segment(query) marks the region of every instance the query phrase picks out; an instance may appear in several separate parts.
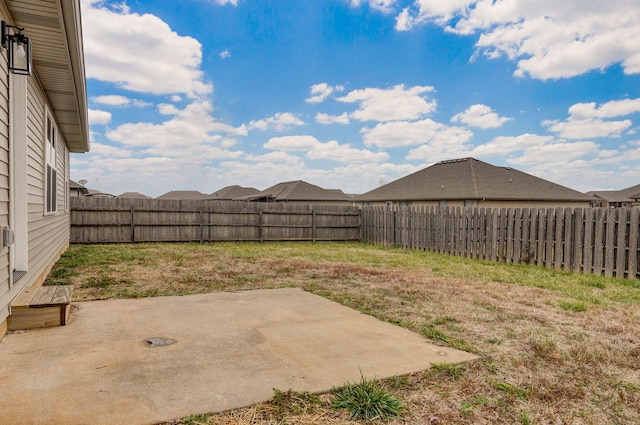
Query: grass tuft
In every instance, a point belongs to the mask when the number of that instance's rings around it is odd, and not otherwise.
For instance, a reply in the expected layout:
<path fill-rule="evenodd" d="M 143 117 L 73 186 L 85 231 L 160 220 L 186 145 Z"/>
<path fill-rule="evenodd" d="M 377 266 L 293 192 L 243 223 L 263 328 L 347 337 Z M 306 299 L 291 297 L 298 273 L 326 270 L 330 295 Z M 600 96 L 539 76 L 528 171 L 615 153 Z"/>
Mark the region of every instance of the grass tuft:
<path fill-rule="evenodd" d="M 456 380 L 460 379 L 464 374 L 466 370 L 466 366 L 463 364 L 441 363 L 433 363 L 430 368 L 426 375 L 431 376 L 438 375 L 442 376 L 443 375 L 448 376 Z"/>
<path fill-rule="evenodd" d="M 494 388 L 505 392 L 513 396 L 522 401 L 527 401 L 527 391 L 514 385 L 510 384 L 506 382 L 493 382 L 493 386 Z"/>
<path fill-rule="evenodd" d="M 363 420 L 367 421 L 376 420 L 386 420 L 398 417 L 406 413 L 406 408 L 404 402 L 398 397 L 388 392 L 386 388 L 378 381 L 374 380 L 368 380 L 362 375 L 359 383 L 350 384 L 332 391 L 335 396 L 333 403 L 334 408 L 349 410 L 349 420 Z"/>
<path fill-rule="evenodd" d="M 427 338 L 445 343 L 450 346 L 457 349 L 473 353 L 477 352 L 474 348 L 463 340 L 449 335 L 432 325 L 427 325 L 420 328 L 420 333 Z"/>
<path fill-rule="evenodd" d="M 582 301 L 559 301 L 558 306 L 564 310 L 575 312 L 584 312 L 588 310 L 588 304 Z"/>

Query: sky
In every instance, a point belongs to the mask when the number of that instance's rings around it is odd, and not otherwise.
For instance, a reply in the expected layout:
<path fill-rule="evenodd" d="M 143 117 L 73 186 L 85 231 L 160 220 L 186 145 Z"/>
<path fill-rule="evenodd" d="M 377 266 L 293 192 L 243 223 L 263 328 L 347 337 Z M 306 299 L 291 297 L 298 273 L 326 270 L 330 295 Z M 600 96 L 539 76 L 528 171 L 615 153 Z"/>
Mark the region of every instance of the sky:
<path fill-rule="evenodd" d="M 115 195 L 133 191 L 154 197 L 173 190 L 196 190 L 208 194 L 233 184 L 262 190 L 281 182 L 301 180 L 329 189 L 341 189 L 346 193 L 363 193 L 443 160 L 471 157 L 499 166 L 511 167 L 580 191 L 623 189 L 640 183 L 640 2 L 634 0 L 234 0 L 81 0 L 84 48 L 90 122 L 91 152 L 71 155 L 71 179 L 87 181 L 86 187 Z"/>

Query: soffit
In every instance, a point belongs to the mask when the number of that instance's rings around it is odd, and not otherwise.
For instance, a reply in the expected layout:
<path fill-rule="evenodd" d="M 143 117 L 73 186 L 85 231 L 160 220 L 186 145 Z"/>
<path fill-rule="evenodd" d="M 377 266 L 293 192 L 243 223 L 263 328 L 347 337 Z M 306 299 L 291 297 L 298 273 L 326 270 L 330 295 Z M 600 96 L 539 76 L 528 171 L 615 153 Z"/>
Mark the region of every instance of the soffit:
<path fill-rule="evenodd" d="M 80 10 L 79 0 L 4 0 L 13 20 L 12 24 L 24 28 L 24 34 L 31 39 L 33 54 L 32 58 L 34 72 L 48 99 L 59 128 L 71 152 L 87 152 L 89 148 L 88 118 Z"/>

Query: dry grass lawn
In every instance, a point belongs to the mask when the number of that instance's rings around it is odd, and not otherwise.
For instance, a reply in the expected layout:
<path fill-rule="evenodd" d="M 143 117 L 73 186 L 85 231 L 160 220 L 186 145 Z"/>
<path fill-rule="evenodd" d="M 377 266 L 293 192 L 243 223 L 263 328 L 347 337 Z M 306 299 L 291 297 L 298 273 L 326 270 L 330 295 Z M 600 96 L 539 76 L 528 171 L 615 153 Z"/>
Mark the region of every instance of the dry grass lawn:
<path fill-rule="evenodd" d="M 625 424 L 640 423 L 640 280 L 619 280 L 566 273 L 524 265 L 497 264 L 436 254 L 352 244 L 277 243 L 273 244 L 161 244 L 72 246 L 52 271 L 49 284 L 73 284 L 75 300 L 156 296 L 285 287 L 298 287 L 409 329 L 441 343 L 474 352 L 481 358 L 477 361 L 454 366 L 435 365 L 429 370 L 385 381 L 388 390 L 406 400 L 408 413 L 390 424 Z M 289 393 L 287 400 L 275 399 L 260 405 L 221 414 L 194 415 L 175 423 L 193 424 L 349 424 L 347 413 L 331 409 L 331 394 L 314 397 Z"/>

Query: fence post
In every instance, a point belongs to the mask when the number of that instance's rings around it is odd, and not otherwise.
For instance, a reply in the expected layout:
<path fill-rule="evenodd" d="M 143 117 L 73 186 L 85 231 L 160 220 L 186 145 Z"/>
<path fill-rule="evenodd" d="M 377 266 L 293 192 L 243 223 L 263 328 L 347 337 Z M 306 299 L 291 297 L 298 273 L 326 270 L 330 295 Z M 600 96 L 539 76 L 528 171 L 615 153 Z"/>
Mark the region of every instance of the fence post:
<path fill-rule="evenodd" d="M 611 208 L 607 210 L 606 219 L 606 232 L 605 255 L 605 270 L 604 272 L 606 277 L 613 277 L 614 265 L 615 258 L 614 257 L 614 244 L 616 221 L 616 210 Z"/>
<path fill-rule="evenodd" d="M 263 241 L 263 211 L 262 207 L 260 207 L 258 208 L 259 220 L 259 224 L 258 222 L 259 228 L 259 242 L 262 243 Z"/>
<path fill-rule="evenodd" d="M 630 214 L 629 247 L 628 276 L 628 278 L 633 279 L 638 276 L 638 247 L 639 243 L 638 238 L 640 223 L 640 208 L 632 208 Z"/>
<path fill-rule="evenodd" d="M 132 204 L 130 207 L 130 226 L 131 232 L 130 230 L 131 238 L 131 242 L 135 244 L 135 218 L 134 220 L 135 214 L 135 206 Z"/>
<path fill-rule="evenodd" d="M 624 276 L 626 261 L 626 248 L 627 250 L 625 234 L 626 235 L 627 226 L 628 208 L 621 208 L 617 209 L 618 221 L 617 244 L 617 252 L 615 268 L 615 276 L 619 278 Z"/>
<path fill-rule="evenodd" d="M 573 251 L 571 269 L 574 273 L 580 273 L 583 262 L 583 258 L 585 254 L 586 247 L 584 247 L 583 229 L 584 217 L 584 209 L 581 208 L 572 210 L 573 234 L 574 236 L 572 245 Z"/>
<path fill-rule="evenodd" d="M 315 243 L 316 241 L 316 212 L 314 208 L 312 207 L 311 215 L 312 223 L 312 236 L 311 234 L 312 239 L 312 243 Z"/>

